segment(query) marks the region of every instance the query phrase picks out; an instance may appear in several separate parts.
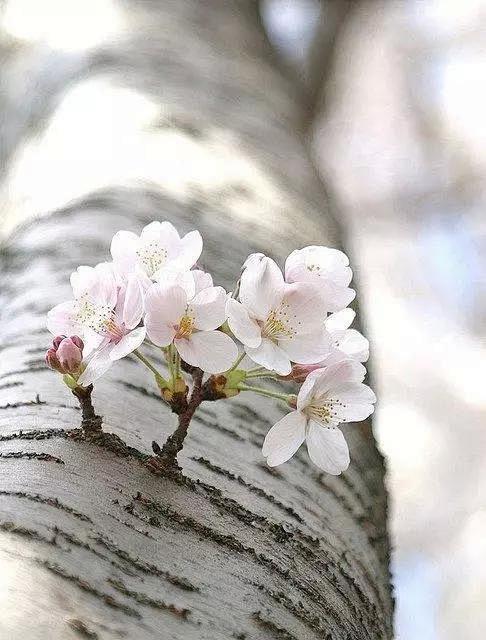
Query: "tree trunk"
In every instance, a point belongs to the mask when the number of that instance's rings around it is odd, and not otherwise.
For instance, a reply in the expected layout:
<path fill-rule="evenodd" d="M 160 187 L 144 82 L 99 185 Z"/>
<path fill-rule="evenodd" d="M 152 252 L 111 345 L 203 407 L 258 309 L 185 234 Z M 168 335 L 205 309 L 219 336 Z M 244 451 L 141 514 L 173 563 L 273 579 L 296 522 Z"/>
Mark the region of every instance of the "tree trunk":
<path fill-rule="evenodd" d="M 97 78 L 100 101 L 108 87 L 128 88 L 157 107 L 149 126 L 141 125 L 144 144 L 133 148 L 136 161 L 121 173 L 96 182 L 90 161 L 79 157 L 81 145 L 89 145 L 95 166 L 105 125 L 124 117 L 128 131 L 133 127 L 133 111 L 100 115 L 95 129 L 86 129 L 85 110 L 76 111 L 80 147 L 69 144 L 73 121 L 61 150 L 48 147 L 47 162 L 60 152 L 64 175 L 46 173 L 46 193 L 71 195 L 66 183 L 79 185 L 79 199 L 17 231 L 0 253 L 0 637 L 10 640 L 91 638 L 244 640 L 391 639 L 391 611 L 383 461 L 375 447 L 369 422 L 344 428 L 353 458 L 349 470 L 338 478 L 321 473 L 310 462 L 304 448 L 288 463 L 274 471 L 266 467 L 261 454 L 262 439 L 282 410 L 270 400 L 243 396 L 203 405 L 196 415 L 179 458 L 187 480 L 183 482 L 154 475 L 143 465 L 153 439 L 162 443 L 175 426 L 175 418 L 161 401 L 147 372 L 133 357 L 120 362 L 95 386 L 94 401 L 106 432 L 116 434 L 95 445 L 68 435 L 81 422 L 75 399 L 42 361 L 49 339 L 45 326 L 46 310 L 69 296 L 68 275 L 78 265 L 107 260 L 110 237 L 118 229 L 138 230 L 153 219 L 170 219 L 183 232 L 197 226 L 205 238 L 204 258 L 217 283 L 231 289 L 245 256 L 252 251 L 264 251 L 281 261 L 291 249 L 309 244 L 340 244 L 336 228 L 328 213 L 324 193 L 305 150 L 300 129 L 306 109 L 275 65 L 253 2 L 230 0 L 176 0 L 122 5 L 128 27 L 118 42 L 92 51 L 84 59 L 72 92 Z M 54 109 L 40 127 L 40 149 L 59 113 Z M 31 175 L 44 170 L 42 150 Z M 92 180 L 101 190 L 88 194 Z"/>

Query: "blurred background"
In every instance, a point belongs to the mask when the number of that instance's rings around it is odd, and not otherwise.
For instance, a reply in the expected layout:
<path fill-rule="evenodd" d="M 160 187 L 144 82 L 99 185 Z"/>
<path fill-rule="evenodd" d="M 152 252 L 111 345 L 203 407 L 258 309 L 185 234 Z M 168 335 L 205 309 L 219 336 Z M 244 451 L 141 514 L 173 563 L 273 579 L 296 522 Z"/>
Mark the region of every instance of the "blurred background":
<path fill-rule="evenodd" d="M 486 0 L 321 0 L 266 0 L 261 3 L 262 21 L 284 69 L 310 105 L 305 131 L 317 168 L 330 188 L 358 277 L 366 329 L 372 344 L 372 367 L 379 398 L 374 430 L 388 465 L 388 486 L 391 496 L 390 521 L 393 543 L 393 575 L 397 600 L 396 637 L 402 640 L 483 640 L 486 636 L 486 51 Z M 117 88 L 101 91 L 95 79 L 65 91 L 94 48 L 123 36 L 128 13 L 120 9 L 121 0 L 0 0 L 0 238 L 22 221 L 62 205 L 69 199 L 116 179 L 151 175 L 152 154 L 146 124 L 154 117 L 153 104 L 139 93 Z M 81 110 L 92 128 L 107 120 L 111 125 L 94 131 L 100 143 L 95 155 L 75 126 Z M 84 171 L 81 185 L 75 168 L 62 162 L 66 144 L 76 147 L 81 163 L 89 159 L 90 171 Z M 168 192 L 181 188 L 169 162 L 165 167 Z M 37 125 L 55 109 L 56 117 L 41 136 L 36 133 Z M 165 149 L 169 157 L 171 140 L 167 137 Z M 127 112 L 133 129 L 126 129 Z"/>

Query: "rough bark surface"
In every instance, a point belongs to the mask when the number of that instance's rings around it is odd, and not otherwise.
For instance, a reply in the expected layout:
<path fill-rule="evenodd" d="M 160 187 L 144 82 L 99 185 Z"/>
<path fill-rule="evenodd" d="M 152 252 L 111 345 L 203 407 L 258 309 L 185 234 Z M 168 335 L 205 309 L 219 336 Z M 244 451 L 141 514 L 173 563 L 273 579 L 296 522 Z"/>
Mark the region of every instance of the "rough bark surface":
<path fill-rule="evenodd" d="M 186 140 L 237 162 L 233 177 L 225 185 L 195 184 L 179 199 L 165 188 L 163 175 L 158 184 L 111 188 L 85 197 L 21 229 L 4 245 L 0 257 L 0 638 L 10 640 L 71 639 L 298 640 L 382 640 L 392 637 L 384 469 L 368 423 L 345 427 L 353 458 L 349 471 L 337 478 L 318 472 L 302 448 L 292 461 L 276 470 L 267 469 L 260 454 L 263 437 L 282 411 L 273 401 L 244 396 L 204 405 L 196 414 L 180 458 L 187 479 L 183 482 L 155 476 L 143 465 L 153 439 L 161 443 L 176 425 L 139 361 L 129 358 L 117 365 L 95 388 L 93 398 L 105 431 L 116 435 L 91 443 L 70 433 L 81 421 L 75 400 L 42 362 L 49 335 L 44 328 L 47 309 L 69 295 L 68 275 L 77 265 L 107 260 L 110 235 L 122 228 L 137 230 L 153 219 L 170 219 L 183 231 L 197 226 L 204 234 L 206 264 L 220 284 L 232 287 L 240 263 L 250 251 L 263 250 L 280 260 L 293 248 L 311 243 L 339 244 L 339 238 L 299 132 L 304 110 L 290 84 L 276 70 L 252 2 L 178 0 L 178 2 L 130 4 L 132 30 L 123 41 L 87 56 L 79 77 L 101 76 L 138 90 L 160 104 L 167 117 L 153 127 L 173 129 Z M 239 157 L 251 158 L 255 171 L 238 171 Z M 209 144 L 217 131 L 219 144 Z"/>

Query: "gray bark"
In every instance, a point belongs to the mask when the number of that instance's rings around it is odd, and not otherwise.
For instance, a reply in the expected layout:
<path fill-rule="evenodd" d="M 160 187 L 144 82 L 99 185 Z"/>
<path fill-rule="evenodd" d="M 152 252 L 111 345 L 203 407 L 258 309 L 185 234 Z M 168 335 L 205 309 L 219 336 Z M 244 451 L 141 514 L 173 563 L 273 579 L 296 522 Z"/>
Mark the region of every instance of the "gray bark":
<path fill-rule="evenodd" d="M 175 427 L 175 420 L 158 396 L 150 378 L 136 359 L 126 358 L 95 386 L 94 403 L 104 418 L 104 431 L 115 434 L 96 445 L 69 436 L 81 419 L 74 399 L 42 362 L 49 337 L 44 327 L 46 310 L 69 296 L 68 275 L 77 266 L 107 259 L 110 236 L 119 228 L 138 230 L 152 219 L 170 219 L 182 232 L 198 226 L 205 237 L 205 265 L 220 283 L 230 288 L 247 253 L 262 250 L 281 261 L 291 249 L 313 243 L 339 245 L 340 239 L 329 213 L 324 192 L 307 155 L 299 130 L 306 108 L 275 67 L 253 3 L 233 0 L 181 1 L 124 5 L 134 28 L 121 43 L 91 53 L 79 71 L 79 79 L 98 75 L 136 89 L 161 105 L 170 116 L 155 124 L 154 134 L 167 126 L 198 144 L 208 144 L 215 129 L 222 134 L 215 152 L 251 158 L 257 170 L 238 173 L 221 188 L 199 183 L 185 197 L 171 197 L 163 185 L 114 187 L 86 195 L 51 215 L 24 226 L 4 245 L 0 257 L 0 637 L 8 639 L 180 639 L 379 640 L 391 637 L 391 611 L 383 461 L 375 446 L 369 422 L 344 428 L 353 456 L 349 470 L 337 478 L 318 472 L 303 449 L 290 462 L 274 471 L 267 468 L 260 453 L 263 437 L 282 411 L 274 402 L 245 396 L 203 405 L 195 417 L 180 459 L 186 482 L 154 476 L 143 464 L 153 439 L 161 443 Z M 262 178 L 272 187 L 272 197 L 261 190 Z"/>

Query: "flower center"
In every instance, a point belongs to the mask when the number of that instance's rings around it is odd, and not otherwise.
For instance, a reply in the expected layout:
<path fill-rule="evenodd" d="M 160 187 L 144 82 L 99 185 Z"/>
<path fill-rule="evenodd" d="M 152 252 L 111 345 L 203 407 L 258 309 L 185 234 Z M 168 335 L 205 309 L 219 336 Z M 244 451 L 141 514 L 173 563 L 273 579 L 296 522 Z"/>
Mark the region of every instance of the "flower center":
<path fill-rule="evenodd" d="M 262 326 L 262 335 L 267 338 L 275 342 L 284 339 L 290 339 L 295 335 L 295 331 L 291 326 L 289 320 L 289 305 L 283 301 L 278 308 L 271 310 Z"/>
<path fill-rule="evenodd" d="M 331 415 L 331 411 L 329 405 L 319 405 L 311 404 L 306 408 L 306 412 L 308 416 L 312 418 L 321 423 L 328 424 L 330 420 Z"/>
<path fill-rule="evenodd" d="M 193 332 L 195 322 L 194 318 L 188 315 L 184 315 L 179 321 L 179 325 L 175 327 L 177 332 L 175 337 L 176 339 L 189 338 Z"/>
<path fill-rule="evenodd" d="M 322 426 L 331 428 L 337 425 L 340 421 L 338 415 L 337 408 L 345 408 L 345 404 L 339 400 L 332 398 L 328 398 L 324 399 L 320 398 L 318 402 L 316 401 L 309 404 L 304 410 L 307 416 L 312 419 L 321 424 Z"/>
<path fill-rule="evenodd" d="M 306 266 L 307 270 L 311 272 L 311 273 L 315 273 L 316 275 L 320 275 L 320 270 L 321 272 L 320 266 L 316 264 L 307 264 Z"/>
<path fill-rule="evenodd" d="M 105 323 L 105 335 L 109 338 L 110 342 L 117 344 L 126 334 L 124 324 L 120 325 L 116 323 L 114 317 Z"/>
<path fill-rule="evenodd" d="M 110 339 L 110 342 L 118 343 L 126 333 L 124 326 L 119 324 L 115 314 L 110 306 L 106 305 L 96 305 L 86 294 L 78 300 L 78 310 L 76 316 L 76 321 L 85 327 L 92 330 L 98 334 Z"/>
<path fill-rule="evenodd" d="M 138 249 L 136 254 L 148 276 L 150 277 L 163 266 L 169 256 L 167 250 L 160 246 L 159 242 L 153 241 Z"/>

